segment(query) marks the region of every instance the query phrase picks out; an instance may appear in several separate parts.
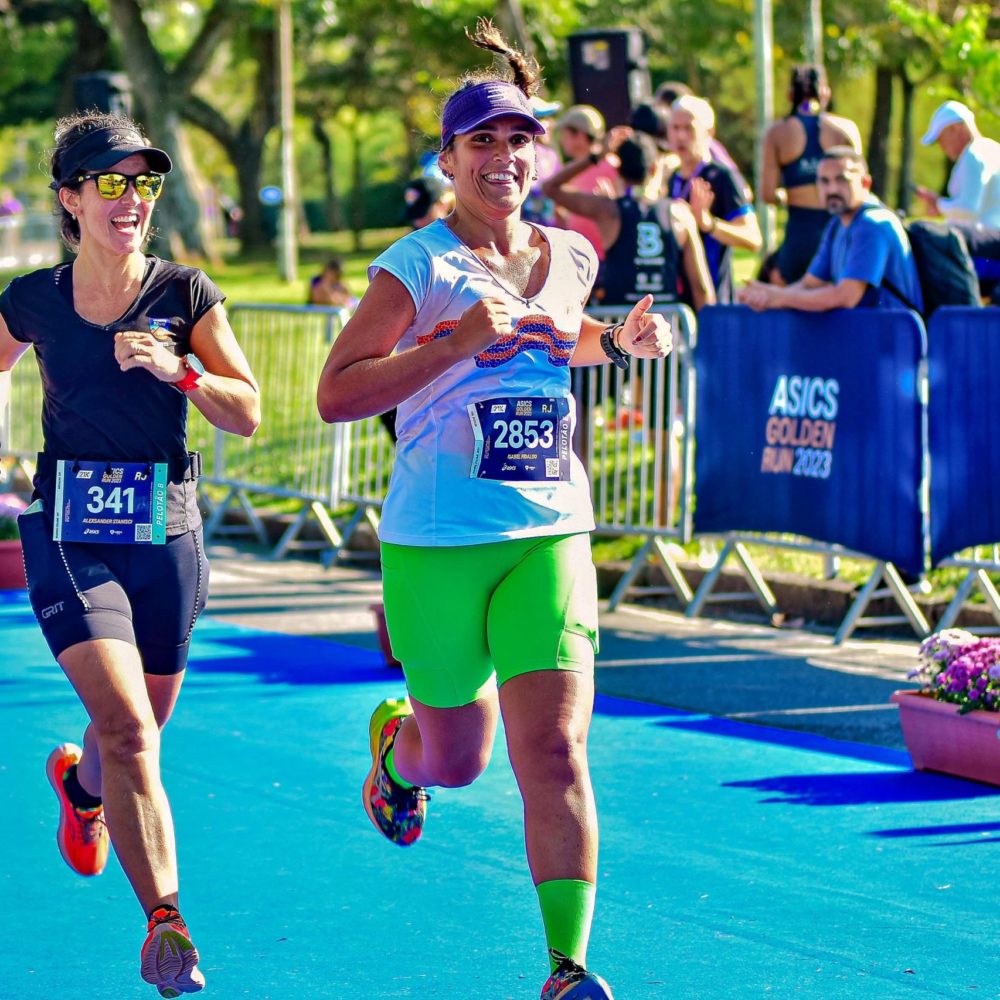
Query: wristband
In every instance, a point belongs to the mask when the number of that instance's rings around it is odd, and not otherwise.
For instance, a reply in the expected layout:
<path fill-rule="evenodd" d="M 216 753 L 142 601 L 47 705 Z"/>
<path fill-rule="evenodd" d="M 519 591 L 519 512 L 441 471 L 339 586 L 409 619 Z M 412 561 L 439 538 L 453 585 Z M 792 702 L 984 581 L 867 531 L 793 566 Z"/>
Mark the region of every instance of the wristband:
<path fill-rule="evenodd" d="M 615 337 L 624 327 L 623 322 L 613 326 L 606 327 L 600 336 L 600 343 L 604 352 L 617 368 L 627 370 L 630 365 L 630 356 L 615 343 Z"/>
<path fill-rule="evenodd" d="M 714 215 L 710 215 L 710 224 L 708 229 L 704 230 L 704 232 L 706 235 L 710 234 L 714 232 L 716 228 L 716 219 Z"/>

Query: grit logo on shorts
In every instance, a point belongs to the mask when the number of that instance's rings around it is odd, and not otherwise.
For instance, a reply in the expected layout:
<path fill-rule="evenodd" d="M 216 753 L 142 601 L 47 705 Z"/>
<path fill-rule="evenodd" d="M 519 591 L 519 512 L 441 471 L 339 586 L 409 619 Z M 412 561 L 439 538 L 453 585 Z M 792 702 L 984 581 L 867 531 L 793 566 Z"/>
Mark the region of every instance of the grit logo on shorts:
<path fill-rule="evenodd" d="M 52 605 L 41 609 L 40 616 L 43 619 L 47 619 L 63 611 L 64 609 L 64 601 L 60 601 Z"/>

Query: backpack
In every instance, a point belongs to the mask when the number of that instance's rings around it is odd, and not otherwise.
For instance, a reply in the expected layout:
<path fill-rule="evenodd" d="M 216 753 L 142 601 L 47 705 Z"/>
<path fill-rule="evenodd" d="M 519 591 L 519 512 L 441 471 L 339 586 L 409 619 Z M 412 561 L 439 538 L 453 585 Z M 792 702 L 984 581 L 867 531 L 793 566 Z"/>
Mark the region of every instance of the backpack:
<path fill-rule="evenodd" d="M 921 315 L 928 320 L 937 308 L 948 305 L 977 307 L 982 305 L 977 274 L 965 238 L 961 232 L 944 222 L 914 221 L 906 227 L 919 280 L 924 306 Z M 913 311 L 920 312 L 890 281 L 883 279 L 882 285 Z"/>

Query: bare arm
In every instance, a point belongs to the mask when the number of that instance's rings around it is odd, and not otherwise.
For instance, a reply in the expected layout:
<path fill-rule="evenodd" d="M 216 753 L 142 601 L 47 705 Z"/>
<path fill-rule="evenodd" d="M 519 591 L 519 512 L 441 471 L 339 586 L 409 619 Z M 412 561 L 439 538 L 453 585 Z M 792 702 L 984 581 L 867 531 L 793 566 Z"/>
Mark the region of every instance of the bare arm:
<path fill-rule="evenodd" d="M 629 355 L 636 357 L 659 358 L 666 356 L 672 348 L 672 330 L 662 315 L 648 312 L 654 300 L 652 295 L 647 295 L 630 310 L 621 331 L 616 336 L 616 346 Z M 575 367 L 605 363 L 610 360 L 600 344 L 600 337 L 608 325 L 584 314 L 577 344 L 570 363 Z"/>
<path fill-rule="evenodd" d="M 764 284 L 756 281 L 750 282 L 739 291 L 736 299 L 757 311 L 779 308 L 788 308 L 811 312 L 828 311 L 841 308 L 853 308 L 858 305 L 868 286 L 866 282 L 853 279 L 843 279 L 836 284 L 823 282 L 808 273 L 802 280 L 786 287 Z"/>
<path fill-rule="evenodd" d="M 715 196 L 711 186 L 703 178 L 697 177 L 692 180 L 688 201 L 700 232 L 711 236 L 724 245 L 743 248 L 756 252 L 762 248 L 763 241 L 756 215 L 751 209 L 731 220 L 725 220 L 712 215 L 711 209 Z"/>
<path fill-rule="evenodd" d="M 763 200 L 769 204 L 778 204 L 781 199 L 778 192 L 781 187 L 781 178 L 780 163 L 778 157 L 777 140 L 774 124 L 765 133 L 763 145 L 762 169 L 760 179 L 760 189 Z"/>
<path fill-rule="evenodd" d="M 10 333 L 4 320 L 0 315 L 0 448 L 9 441 L 9 429 L 4 422 L 9 408 L 11 389 L 11 370 L 22 355 L 26 352 L 30 345 L 16 340 Z"/>
<path fill-rule="evenodd" d="M 512 330 L 509 312 L 499 299 L 481 299 L 467 310 L 452 333 L 396 355 L 390 356 L 417 313 L 414 302 L 403 284 L 388 271 L 379 270 L 354 313 L 333 345 L 320 376 L 317 393 L 317 405 L 322 419 L 327 422 L 350 421 L 385 412 L 422 389 L 462 359 L 475 355 Z"/>
<path fill-rule="evenodd" d="M 261 417 L 259 390 L 233 332 L 222 304 L 217 302 L 194 326 L 191 337 L 191 351 L 206 368 L 196 387 L 187 393 L 189 399 L 213 425 L 225 431 L 250 437 L 259 425 Z M 180 381 L 186 373 L 186 364 L 149 331 L 131 330 L 115 334 L 115 356 L 123 372 L 141 367 L 168 385 Z"/>
<path fill-rule="evenodd" d="M 592 165 L 590 158 L 582 158 L 571 162 L 543 182 L 541 189 L 543 194 L 561 207 L 573 213 L 594 220 L 597 225 L 604 245 L 609 246 L 616 241 L 620 232 L 620 218 L 616 201 L 604 195 L 574 191 L 564 188 L 570 181 Z"/>
<path fill-rule="evenodd" d="M 713 226 L 709 233 L 721 243 L 729 246 L 742 248 L 757 252 L 763 247 L 763 240 L 756 215 L 751 211 L 732 220 L 725 220 L 713 218 Z"/>
<path fill-rule="evenodd" d="M 187 394 L 189 399 L 213 425 L 227 431 L 250 437 L 261 423 L 261 412 L 259 388 L 234 334 L 223 306 L 220 302 L 201 318 L 192 332 L 192 351 L 207 369 L 195 389 Z"/>
<path fill-rule="evenodd" d="M 693 216 L 687 204 L 682 201 L 675 201 L 668 206 L 673 230 L 682 250 L 682 264 L 688 284 L 691 289 L 694 308 L 697 312 L 706 305 L 716 304 L 716 296 L 703 245 Z"/>

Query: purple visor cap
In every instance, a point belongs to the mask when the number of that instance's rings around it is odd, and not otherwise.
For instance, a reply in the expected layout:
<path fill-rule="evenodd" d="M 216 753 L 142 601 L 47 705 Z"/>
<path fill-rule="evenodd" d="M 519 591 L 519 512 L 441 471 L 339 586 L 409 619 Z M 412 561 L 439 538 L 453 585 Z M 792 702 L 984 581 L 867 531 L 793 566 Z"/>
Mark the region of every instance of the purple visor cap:
<path fill-rule="evenodd" d="M 447 102 L 441 119 L 441 148 L 444 149 L 455 135 L 469 132 L 488 121 L 501 117 L 512 115 L 525 119 L 531 131 L 536 135 L 545 133 L 546 129 L 536 118 L 529 100 L 519 88 L 512 84 L 499 81 L 488 81 L 457 91 Z"/>

